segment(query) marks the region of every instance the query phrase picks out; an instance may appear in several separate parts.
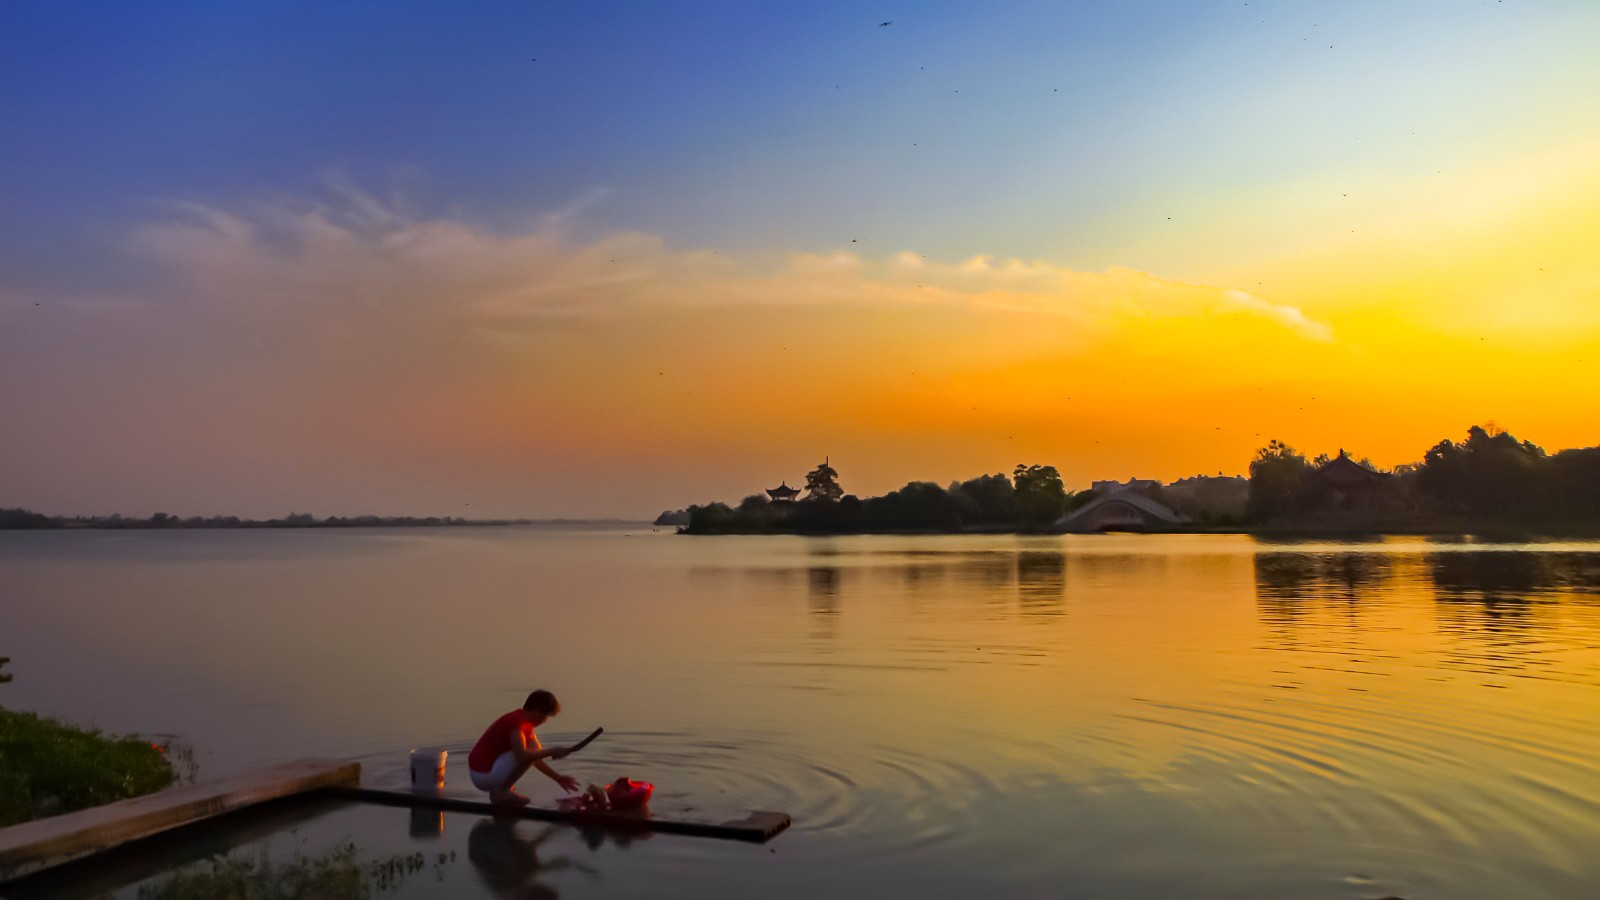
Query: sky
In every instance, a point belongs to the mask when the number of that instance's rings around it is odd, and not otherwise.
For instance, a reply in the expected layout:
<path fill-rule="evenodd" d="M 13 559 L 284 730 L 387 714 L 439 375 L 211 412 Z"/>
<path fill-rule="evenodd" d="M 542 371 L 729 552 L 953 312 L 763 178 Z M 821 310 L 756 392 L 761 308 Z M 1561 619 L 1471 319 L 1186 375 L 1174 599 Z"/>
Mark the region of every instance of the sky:
<path fill-rule="evenodd" d="M 1553 450 L 1598 444 L 1600 342 L 1600 5 L 1587 0 L 1026 3 L 186 2 L 0 4 L 0 504 L 56 514 L 429 515 L 632 518 L 798 482 L 826 457 L 849 492 L 875 496 L 917 479 L 946 483 L 1029 464 L 1055 465 L 1071 490 L 1097 479 L 1242 473 L 1268 439 L 1394 466 L 1486 422 Z"/>

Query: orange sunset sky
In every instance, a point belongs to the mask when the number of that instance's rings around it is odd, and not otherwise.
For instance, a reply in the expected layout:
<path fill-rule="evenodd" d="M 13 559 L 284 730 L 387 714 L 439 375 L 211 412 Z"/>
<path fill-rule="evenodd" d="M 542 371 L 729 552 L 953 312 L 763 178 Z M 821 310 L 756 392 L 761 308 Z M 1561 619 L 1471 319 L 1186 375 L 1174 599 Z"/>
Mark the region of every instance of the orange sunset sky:
<path fill-rule="evenodd" d="M 0 164 L 16 187 L 0 207 L 0 504 L 59 514 L 378 514 L 636 517 L 797 481 L 827 454 L 850 493 L 876 495 L 913 480 L 953 481 L 1033 462 L 1057 466 L 1071 489 L 1095 479 L 1241 473 L 1269 437 L 1313 455 L 1342 448 L 1390 467 L 1486 421 L 1552 449 L 1600 444 L 1600 203 L 1600 7 L 1588 3 L 1200 5 L 1014 7 L 984 17 L 933 3 L 862 14 L 845 5 L 765 7 L 730 41 L 713 10 L 691 4 L 622 17 L 608 6 L 529 12 L 514 5 L 325 23 L 366 40 L 350 57 L 303 21 L 234 22 L 201 6 L 164 13 L 184 28 L 7 9 L 0 77 L 34 89 L 1 97 Z M 257 45 L 264 33 L 285 41 L 287 62 L 225 52 Z M 135 74 L 120 82 L 67 71 L 88 57 Z"/>

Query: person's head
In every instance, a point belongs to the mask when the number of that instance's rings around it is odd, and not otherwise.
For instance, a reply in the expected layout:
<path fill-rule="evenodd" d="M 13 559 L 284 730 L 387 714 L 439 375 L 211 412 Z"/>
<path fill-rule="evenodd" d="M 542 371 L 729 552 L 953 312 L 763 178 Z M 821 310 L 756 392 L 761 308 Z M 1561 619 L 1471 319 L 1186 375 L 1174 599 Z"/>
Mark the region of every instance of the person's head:
<path fill-rule="evenodd" d="M 561 708 L 559 702 L 551 692 L 541 689 L 530 692 L 522 708 L 537 724 L 541 724 L 549 718 L 559 713 Z"/>

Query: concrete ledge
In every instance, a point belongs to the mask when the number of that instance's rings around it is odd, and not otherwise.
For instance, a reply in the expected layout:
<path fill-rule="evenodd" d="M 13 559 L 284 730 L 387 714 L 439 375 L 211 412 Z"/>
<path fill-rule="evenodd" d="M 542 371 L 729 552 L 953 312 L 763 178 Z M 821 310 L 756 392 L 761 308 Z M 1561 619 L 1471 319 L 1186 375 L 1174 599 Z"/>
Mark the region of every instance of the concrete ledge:
<path fill-rule="evenodd" d="M 216 781 L 176 788 L 72 813 L 0 829 L 0 883 L 193 822 L 271 800 L 335 785 L 357 783 L 360 776 L 360 763 L 335 760 L 304 759 Z"/>
<path fill-rule="evenodd" d="M 649 808 L 616 812 L 576 811 L 559 807 L 532 805 L 508 810 L 492 808 L 482 794 L 427 787 L 414 789 L 408 785 L 345 785 L 333 789 L 333 793 L 354 799 L 383 804 L 562 822 L 575 825 L 651 831 L 756 842 L 765 842 L 787 828 L 791 822 L 790 816 L 781 812 L 747 811 L 737 815 L 697 815 L 681 811 L 652 812 Z"/>

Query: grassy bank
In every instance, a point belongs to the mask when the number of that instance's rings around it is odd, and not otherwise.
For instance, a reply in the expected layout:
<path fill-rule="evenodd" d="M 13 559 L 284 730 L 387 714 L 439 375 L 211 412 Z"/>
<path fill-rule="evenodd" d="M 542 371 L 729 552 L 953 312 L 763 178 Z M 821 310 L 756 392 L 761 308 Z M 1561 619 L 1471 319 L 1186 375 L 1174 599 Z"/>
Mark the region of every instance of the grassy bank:
<path fill-rule="evenodd" d="M 0 827 L 42 818 L 145 794 L 168 787 L 178 776 L 164 749 L 138 737 L 105 735 L 94 729 L 85 730 L 31 713 L 0 708 Z"/>

